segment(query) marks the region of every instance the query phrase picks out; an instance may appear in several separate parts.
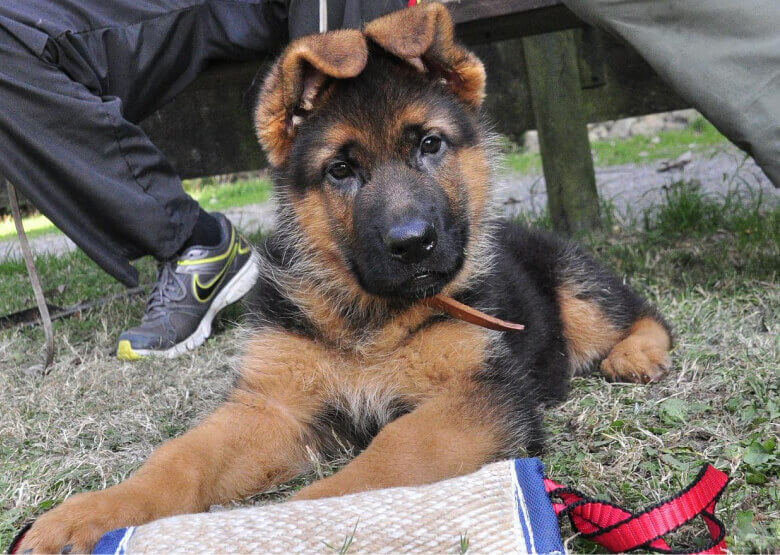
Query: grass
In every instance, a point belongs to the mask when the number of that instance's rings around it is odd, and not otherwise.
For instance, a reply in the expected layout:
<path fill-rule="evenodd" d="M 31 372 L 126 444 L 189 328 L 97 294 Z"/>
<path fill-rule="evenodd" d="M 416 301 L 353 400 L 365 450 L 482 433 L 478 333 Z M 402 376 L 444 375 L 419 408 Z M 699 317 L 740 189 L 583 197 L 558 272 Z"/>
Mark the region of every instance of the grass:
<path fill-rule="evenodd" d="M 269 198 L 271 190 L 271 182 L 264 178 L 250 179 L 221 184 L 211 179 L 184 181 L 184 188 L 206 211 L 218 211 L 232 207 L 236 207 L 264 202 Z M 28 237 L 34 237 L 46 234 L 61 233 L 44 215 L 36 214 L 23 218 L 24 227 Z M 10 216 L 0 217 L 0 241 L 17 237 L 13 220 Z"/>
<path fill-rule="evenodd" d="M 780 544 L 780 441 L 780 373 L 778 336 L 780 247 L 780 209 L 758 198 L 747 204 L 728 197 L 719 201 L 701 194 L 695 184 L 677 183 L 669 188 L 662 204 L 644 214 L 645 231 L 622 231 L 612 236 L 583 238 L 592 251 L 659 306 L 675 329 L 674 369 L 662 384 L 651 388 L 612 384 L 596 379 L 575 379 L 569 401 L 554 411 L 548 428 L 557 448 L 545 459 L 550 475 L 567 477 L 568 483 L 588 483 L 587 493 L 636 508 L 658 502 L 688 484 L 705 460 L 731 473 L 732 481 L 718 508 L 728 530 L 730 548 L 736 552 L 776 552 Z M 579 551 L 595 551 L 597 547 L 578 540 L 572 546 Z M 683 537 L 700 541 L 702 533 L 694 538 L 688 526 Z"/>
<path fill-rule="evenodd" d="M 195 180 L 189 183 L 185 182 L 185 189 L 206 211 L 217 211 L 229 208 L 264 202 L 269 198 L 271 191 L 271 182 L 263 177 L 258 179 L 242 180 L 225 184 L 216 183 L 213 179 Z"/>
<path fill-rule="evenodd" d="M 461 534 L 459 537 L 458 552 L 463 555 L 468 552 L 469 548 L 470 540 L 466 534 Z"/>
<path fill-rule="evenodd" d="M 34 214 L 29 216 L 23 217 L 23 223 L 26 234 L 30 238 L 50 233 L 56 232 L 57 230 L 48 218 L 40 214 Z M 10 239 L 16 237 L 16 230 L 14 222 L 11 215 L 0 217 L 0 240 Z"/>
<path fill-rule="evenodd" d="M 673 159 L 688 151 L 699 152 L 710 149 L 727 141 L 711 124 L 702 117 L 698 117 L 688 127 L 678 130 L 667 130 L 652 136 L 637 135 L 621 139 L 612 139 L 591 141 L 591 150 L 595 167 L 599 167 L 648 162 L 663 159 Z M 510 147 L 505 158 L 505 164 L 508 170 L 524 174 L 541 172 L 541 157 L 539 153 L 523 152 Z"/>
<path fill-rule="evenodd" d="M 355 524 L 350 533 L 346 535 L 341 545 L 337 547 L 329 544 L 323 541 L 324 546 L 332 551 L 341 555 L 345 555 L 349 550 L 354 540 L 354 538 L 359 522 L 359 518 L 355 523 Z"/>
<path fill-rule="evenodd" d="M 780 407 L 779 326 L 780 208 L 760 197 L 737 202 L 732 194 L 722 198 L 707 197 L 692 183 L 670 185 L 660 204 L 637 216 L 637 223 L 620 225 L 622 216 L 603 211 L 610 233 L 581 237 L 586 247 L 661 309 L 674 328 L 676 339 L 672 372 L 660 383 L 652 386 L 611 384 L 596 377 L 575 379 L 568 402 L 549 410 L 545 419 L 551 440 L 544 460 L 549 476 L 599 497 L 636 508 L 656 502 L 679 490 L 693 478 L 703 460 L 731 473 L 732 482 L 718 506 L 718 515 L 727 524 L 729 547 L 735 552 L 776 552 L 780 546 Z M 141 318 L 143 298 L 114 301 L 76 318 L 56 322 L 57 354 L 55 366 L 45 379 L 36 372 L 42 358 L 43 335 L 39 327 L 0 331 L 0 407 L 0 546 L 5 546 L 21 524 L 75 492 L 102 488 L 121 481 L 147 458 L 154 446 L 185 431 L 219 403 L 231 386 L 244 335 L 235 323 L 241 312 L 235 308 L 219 321 L 216 336 L 194 354 L 179 359 L 123 363 L 112 358 L 117 333 Z M 66 304 L 120 290 L 81 254 L 73 253 L 41 263 L 44 288 L 57 293 L 56 302 Z M 22 264 L 4 263 L 0 267 L 5 293 L 0 302 L 0 313 L 33 305 Z M 254 502 L 282 499 L 308 481 L 334 470 L 326 465 L 311 475 L 276 488 L 271 494 L 252 497 Z M 562 530 L 571 550 L 594 552 L 596 547 L 574 535 L 565 522 Z M 681 530 L 686 542 L 700 541 L 702 525 Z M 139 266 L 144 280 L 152 280 L 153 265 L 145 262 Z M 527 217 L 539 225 L 548 225 L 549 219 L 544 214 Z M 461 553 L 470 547 L 465 534 L 460 542 Z"/>

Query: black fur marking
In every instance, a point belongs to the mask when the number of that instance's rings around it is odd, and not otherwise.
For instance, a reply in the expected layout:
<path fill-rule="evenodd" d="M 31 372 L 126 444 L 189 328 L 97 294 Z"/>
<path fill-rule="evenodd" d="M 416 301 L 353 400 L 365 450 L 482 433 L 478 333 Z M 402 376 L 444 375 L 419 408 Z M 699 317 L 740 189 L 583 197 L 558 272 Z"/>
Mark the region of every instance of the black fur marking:
<path fill-rule="evenodd" d="M 545 437 L 539 399 L 539 392 L 528 372 L 520 361 L 499 354 L 486 361 L 485 367 L 476 377 L 482 387 L 480 392 L 494 411 L 488 416 L 498 422 L 503 432 L 503 439 L 495 458 L 512 458 L 520 456 L 538 456 L 543 454 Z"/>
<path fill-rule="evenodd" d="M 359 422 L 341 405 L 334 403 L 326 405 L 319 413 L 310 427 L 311 438 L 317 446 L 320 453 L 327 458 L 333 458 L 344 454 L 345 449 L 354 451 L 355 455 L 366 448 L 372 440 L 386 424 L 411 411 L 414 407 L 400 399 L 394 399 L 384 413 L 381 421 L 376 414 L 368 412 Z"/>
<path fill-rule="evenodd" d="M 615 327 L 627 331 L 636 320 L 645 316 L 655 319 L 668 330 L 668 326 L 653 307 L 579 248 L 550 234 L 529 230 L 517 224 L 505 222 L 497 230 L 496 241 L 499 252 L 492 273 L 481 280 L 477 286 L 459 296 L 460 300 L 501 319 L 526 325 L 524 332 L 502 334 L 502 342 L 507 349 L 509 359 L 522 361 L 533 384 L 529 383 L 524 373 L 512 381 L 503 376 L 498 381 L 505 384 L 513 383 L 518 397 L 532 385 L 541 403 L 548 404 L 564 400 L 569 390 L 570 366 L 557 297 L 557 288 L 565 284 L 577 288 L 579 297 L 595 302 Z M 494 371 L 504 375 L 508 370 L 502 367 Z"/>
<path fill-rule="evenodd" d="M 271 276 L 264 275 L 262 271 L 259 279 L 244 301 L 250 323 L 257 327 L 275 325 L 281 328 L 304 336 L 317 337 L 318 333 L 317 329 L 308 319 L 302 310 L 291 301 L 279 288 L 278 284 L 274 282 Z M 282 272 L 290 267 L 290 257 L 295 255 L 281 244 L 277 236 L 272 235 L 264 241 L 259 250 L 267 262 Z"/>

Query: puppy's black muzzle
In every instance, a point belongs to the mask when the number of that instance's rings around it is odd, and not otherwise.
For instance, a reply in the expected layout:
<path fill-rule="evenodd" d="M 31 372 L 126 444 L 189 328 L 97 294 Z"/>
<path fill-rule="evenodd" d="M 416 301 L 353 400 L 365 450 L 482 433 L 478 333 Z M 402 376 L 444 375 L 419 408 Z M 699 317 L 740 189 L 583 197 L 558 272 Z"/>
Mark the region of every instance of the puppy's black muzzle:
<path fill-rule="evenodd" d="M 434 225 L 421 219 L 411 219 L 391 227 L 383 236 L 383 242 L 390 256 L 397 260 L 410 264 L 421 262 L 431 254 L 436 245 L 437 237 Z"/>
<path fill-rule="evenodd" d="M 430 175 L 401 163 L 390 162 L 376 169 L 372 178 L 357 194 L 353 211 L 353 223 L 355 231 L 355 243 L 348 255 L 352 269 L 361 285 L 367 292 L 381 296 L 409 299 L 418 299 L 439 292 L 461 267 L 467 236 L 467 221 L 462 214 L 453 213 L 451 202 L 442 186 Z"/>

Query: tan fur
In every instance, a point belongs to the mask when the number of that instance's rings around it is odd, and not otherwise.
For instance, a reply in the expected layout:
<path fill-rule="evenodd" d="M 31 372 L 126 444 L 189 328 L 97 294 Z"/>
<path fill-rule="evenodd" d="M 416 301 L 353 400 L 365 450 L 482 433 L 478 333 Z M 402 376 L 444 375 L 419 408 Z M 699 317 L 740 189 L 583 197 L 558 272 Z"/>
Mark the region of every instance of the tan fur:
<path fill-rule="evenodd" d="M 608 356 L 601 364 L 601 371 L 608 379 L 643 383 L 656 382 L 662 378 L 669 369 L 671 361 L 669 354 L 671 346 L 671 338 L 666 330 L 657 322 L 650 318 L 644 318 L 635 322 L 629 331 L 629 335 L 612 348 Z"/>
<path fill-rule="evenodd" d="M 354 227 L 352 213 L 352 203 L 350 198 L 332 189 L 328 188 L 323 196 L 326 212 L 329 218 L 334 224 L 334 233 L 344 238 L 351 238 L 354 234 Z"/>
<path fill-rule="evenodd" d="M 410 9 L 393 13 L 370 22 L 364 30 L 365 35 L 389 52 L 409 62 L 412 66 L 440 73 L 454 93 L 465 102 L 475 108 L 481 105 L 484 95 L 486 75 L 483 65 L 472 53 L 455 44 L 453 25 L 446 7 L 436 2 L 422 4 Z"/>
<path fill-rule="evenodd" d="M 321 166 L 335 155 L 343 145 L 352 142 L 360 144 L 370 144 L 372 137 L 353 125 L 346 122 L 339 122 L 332 124 L 325 132 L 322 139 L 324 144 L 322 150 L 314 153 L 312 157 L 318 161 L 318 166 Z"/>
<path fill-rule="evenodd" d="M 375 341 L 365 341 L 359 350 L 347 350 L 335 345 L 331 346 L 281 331 L 264 332 L 257 335 L 249 345 L 242 367 L 241 390 L 260 391 L 267 396 L 271 390 L 290 391 L 304 390 L 307 397 L 316 398 L 337 397 L 341 391 L 378 390 L 393 391 L 398 395 L 416 402 L 432 396 L 441 391 L 456 378 L 469 377 L 481 365 L 490 342 L 490 332 L 460 321 L 443 321 L 415 334 L 409 335 L 432 311 L 426 307 L 414 307 L 389 323 L 375 337 Z"/>
<path fill-rule="evenodd" d="M 558 301 L 563 328 L 563 333 L 566 339 L 571 366 L 573 372 L 580 371 L 593 361 L 601 359 L 623 337 L 621 331 L 613 326 L 608 319 L 593 301 L 578 298 L 573 289 L 568 286 L 562 286 L 558 288 Z"/>
<path fill-rule="evenodd" d="M 287 290 L 292 299 L 319 328 L 325 336 L 335 342 L 356 341 L 355 334 L 348 329 L 340 312 L 346 298 L 351 300 L 358 310 L 365 312 L 382 311 L 385 304 L 384 300 L 367 294 L 355 281 L 341 254 L 334 234 L 352 227 L 351 218 L 345 211 L 346 200 L 340 199 L 322 189 L 312 189 L 290 201 L 296 216 L 296 223 L 303 243 L 307 245 L 308 255 L 315 266 L 311 270 L 311 275 L 301 276 L 288 285 Z M 330 205 L 332 212 L 327 211 Z"/>
<path fill-rule="evenodd" d="M 396 133 L 400 133 L 403 127 L 407 125 L 420 125 L 427 124 L 431 119 L 430 106 L 423 102 L 418 102 L 411 100 L 402 110 L 397 116 L 398 126 L 396 129 Z"/>
<path fill-rule="evenodd" d="M 334 475 L 314 483 L 299 491 L 292 499 L 313 499 L 340 495 L 379 488 L 423 484 L 475 471 L 496 452 L 499 442 L 500 431 L 497 425 L 484 417 L 485 407 L 479 406 L 480 398 L 471 394 L 472 385 L 466 381 L 461 388 L 457 387 L 423 404 L 414 411 L 385 426 L 366 450 Z"/>
<path fill-rule="evenodd" d="M 365 39 L 361 32 L 354 30 L 344 30 L 318 35 L 310 35 L 297 40 L 289 46 L 264 83 L 258 104 L 255 121 L 258 138 L 265 150 L 270 164 L 276 166 L 281 164 L 289 153 L 295 125 L 293 112 L 297 109 L 308 111 L 313 109 L 319 89 L 326 76 L 337 78 L 347 78 L 357 76 L 365 67 L 368 54 Z"/>
<path fill-rule="evenodd" d="M 671 347 L 671 339 L 667 331 L 656 321 L 650 318 L 643 318 L 635 322 L 627 332 L 616 328 L 593 301 L 578 298 L 571 286 L 560 286 L 558 290 L 558 302 L 572 370 L 575 373 L 584 369 L 594 361 L 603 359 L 600 365 L 601 372 L 610 380 L 643 383 L 658 381 L 666 372 L 670 365 L 670 357 L 668 352 Z"/>
<path fill-rule="evenodd" d="M 405 126 L 423 126 L 430 132 L 439 132 L 447 136 L 453 136 L 457 131 L 452 122 L 442 110 L 437 106 L 432 106 L 423 102 L 416 102 L 412 101 L 405 106 L 396 119 L 397 125 L 394 130 L 394 134 L 390 139 L 396 141 Z"/>
<path fill-rule="evenodd" d="M 489 184 L 492 178 L 488 161 L 483 150 L 477 147 L 471 147 L 458 150 L 454 158 L 437 178 L 438 182 L 447 193 L 452 209 L 456 211 L 466 210 L 469 221 L 469 241 L 464 264 L 460 272 L 443 290 L 443 294 L 453 296 L 490 270 L 492 263 L 491 254 L 492 230 L 486 222 L 491 220 L 495 206 Z"/>
<path fill-rule="evenodd" d="M 457 154 L 457 167 L 461 176 L 461 181 L 466 185 L 469 201 L 467 205 L 470 212 L 469 217 L 472 227 L 476 227 L 483 221 L 486 212 L 492 199 L 488 185 L 491 178 L 490 166 L 483 149 L 475 147 L 460 150 Z M 478 230 L 472 229 L 472 236 Z"/>
<path fill-rule="evenodd" d="M 337 268 L 341 271 L 347 271 L 339 251 L 338 246 L 333 237 L 333 226 L 327 211 L 326 192 L 321 189 L 309 189 L 302 195 L 298 195 L 291 201 L 296 215 L 297 224 L 309 245 L 309 249 L 314 252 L 330 267 Z"/>
<path fill-rule="evenodd" d="M 442 188 L 448 199 L 448 203 L 453 214 L 459 214 L 465 211 L 469 198 L 466 190 L 461 188 L 459 179 L 460 175 L 457 158 L 453 157 L 446 163 L 438 169 L 436 176 L 437 184 Z M 477 226 L 480 223 L 476 222 Z"/>
<path fill-rule="evenodd" d="M 362 353 L 350 353 L 281 330 L 258 333 L 247 347 L 238 386 L 227 402 L 191 432 L 160 447 L 136 474 L 121 484 L 103 491 L 74 496 L 39 519 L 21 546 L 34 545 L 37 551 L 57 552 L 66 541 L 74 544 L 74 553 L 89 549 L 103 532 L 124 525 L 133 525 L 173 514 L 206 510 L 209 506 L 269 488 L 302 472 L 307 466 L 306 427 L 326 401 L 357 396 L 348 403 L 356 407 L 399 396 L 411 402 L 424 404 L 420 413 L 392 424 L 377 445 L 355 466 L 361 468 L 374 457 L 392 457 L 352 485 L 338 485 L 339 491 L 351 487 L 356 491 L 411 479 L 415 483 L 475 470 L 492 451 L 498 433 L 475 416 L 476 404 L 464 402 L 463 395 L 473 388 L 471 378 L 483 361 L 489 341 L 488 332 L 461 322 L 443 321 L 408 339 L 402 331 L 419 321 L 421 314 L 411 314 L 390 325 L 389 333 Z M 397 342 L 388 342 L 388 336 L 397 337 Z"/>

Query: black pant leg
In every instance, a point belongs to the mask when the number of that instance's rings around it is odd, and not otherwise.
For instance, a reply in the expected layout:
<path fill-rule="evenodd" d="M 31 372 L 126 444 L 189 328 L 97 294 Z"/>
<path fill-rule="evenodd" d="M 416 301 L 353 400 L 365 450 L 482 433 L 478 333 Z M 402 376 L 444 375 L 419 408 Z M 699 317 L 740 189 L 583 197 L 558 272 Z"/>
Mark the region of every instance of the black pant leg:
<path fill-rule="evenodd" d="M 378 17 L 403 8 L 408 4 L 408 0 L 328 0 L 328 30 L 351 28 L 359 29 L 366 23 Z M 319 32 L 319 0 L 289 0 L 288 27 L 290 40 Z"/>
<path fill-rule="evenodd" d="M 140 128 L 123 118 L 121 102 L 117 97 L 97 97 L 83 85 L 73 81 L 57 66 L 37 56 L 35 50 L 19 38 L 26 36 L 23 26 L 7 19 L 0 19 L 0 128 L 0 172 L 28 198 L 101 267 L 124 284 L 131 286 L 137 284 L 137 273 L 128 261 L 146 255 L 162 259 L 174 255 L 190 234 L 198 215 L 198 204 L 183 191 L 180 179 L 171 165 Z"/>

